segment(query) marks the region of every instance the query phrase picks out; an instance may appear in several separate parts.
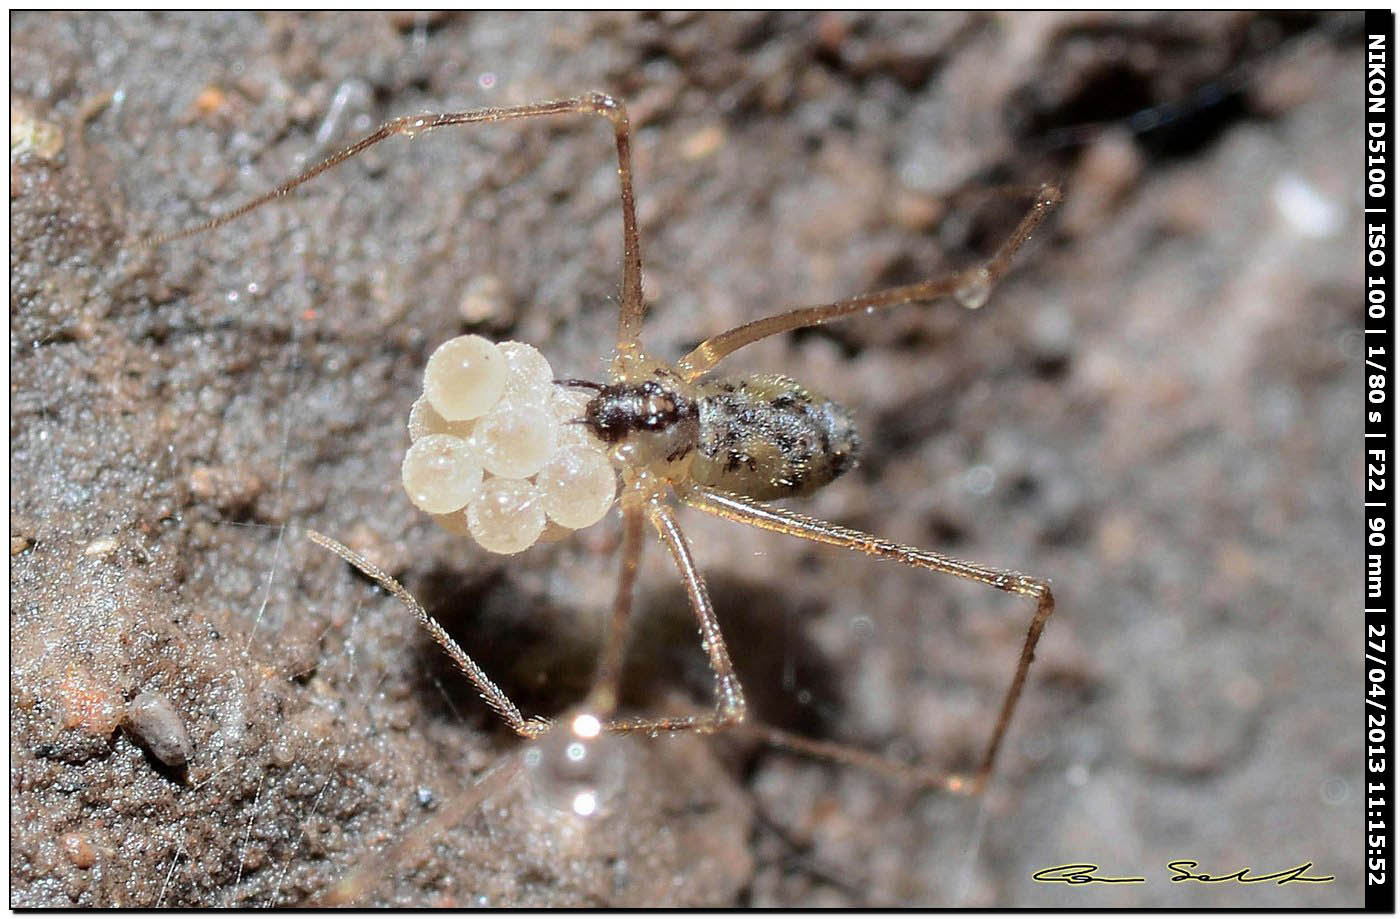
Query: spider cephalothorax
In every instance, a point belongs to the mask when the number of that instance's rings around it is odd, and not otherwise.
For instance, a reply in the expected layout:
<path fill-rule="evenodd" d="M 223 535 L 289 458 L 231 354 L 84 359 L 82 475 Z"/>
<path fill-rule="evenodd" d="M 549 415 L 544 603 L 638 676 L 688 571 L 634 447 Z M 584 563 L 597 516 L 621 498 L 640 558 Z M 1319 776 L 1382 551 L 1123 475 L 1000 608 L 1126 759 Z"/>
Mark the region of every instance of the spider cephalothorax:
<path fill-rule="evenodd" d="M 762 374 L 739 378 L 720 378 L 689 384 L 671 375 L 609 385 L 573 383 L 597 389 L 582 420 L 599 440 L 614 446 L 623 464 L 640 465 L 664 464 L 664 473 L 760 500 L 812 493 L 855 466 L 861 445 L 852 416 L 843 406 L 783 375 Z"/>
<path fill-rule="evenodd" d="M 627 446 L 627 461 L 644 465 L 659 461 L 670 463 L 679 462 L 695 449 L 699 438 L 700 408 L 691 388 L 677 380 L 649 379 L 639 382 L 624 382 L 601 386 L 586 407 L 584 421 L 598 438 L 608 444 Z"/>

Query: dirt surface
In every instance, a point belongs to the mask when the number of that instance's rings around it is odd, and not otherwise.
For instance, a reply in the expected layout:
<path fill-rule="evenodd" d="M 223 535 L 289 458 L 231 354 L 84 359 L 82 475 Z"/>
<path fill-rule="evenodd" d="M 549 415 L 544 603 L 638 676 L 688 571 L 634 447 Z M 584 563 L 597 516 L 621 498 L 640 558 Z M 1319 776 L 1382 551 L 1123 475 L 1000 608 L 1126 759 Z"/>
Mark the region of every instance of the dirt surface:
<path fill-rule="evenodd" d="M 323 895 L 347 876 L 369 904 L 1357 906 L 1361 903 L 1360 666 L 1360 19 L 1236 15 L 660 16 L 123 16 L 17 14 L 12 20 L 11 294 L 11 897 L 13 906 L 290 905 Z M 341 538 L 397 574 L 528 711 L 560 712 L 584 693 L 615 577 L 616 521 L 512 559 L 486 555 L 432 526 L 398 487 L 406 415 L 432 347 L 464 329 L 536 343 L 561 375 L 600 377 L 613 331 L 621 254 L 616 183 L 607 127 L 585 117 L 397 139 L 219 232 L 142 252 L 129 243 L 227 208 L 392 116 L 566 96 L 597 87 L 630 103 L 652 351 L 671 359 L 707 335 L 767 312 L 919 279 L 989 252 L 1023 204 L 966 194 L 995 184 L 1063 180 L 1068 201 L 979 313 L 945 301 L 755 345 L 732 363 L 807 379 L 855 409 L 868 447 L 861 467 L 803 507 L 848 525 L 1051 578 L 1059 601 L 989 793 L 976 801 L 912 792 L 871 774 L 730 739 L 635 740 L 612 751 L 624 779 L 598 819 L 568 819 L 543 785 L 518 777 L 479 807 L 458 801 L 474 780 L 521 751 L 401 608 L 304 537 L 311 526 Z M 759 717 L 792 730 L 963 769 L 986 740 L 1031 609 L 992 591 L 688 514 L 683 517 Z M 641 571 L 630 705 L 655 712 L 707 699 L 705 664 L 670 562 L 652 545 Z M 1179 857 L 1218 873 L 1315 863 L 1324 885 L 1172 885 L 1164 863 Z M 1033 882 L 1036 869 L 1087 861 L 1146 883 L 1074 888 Z M 126 722 L 126 706 L 141 693 L 152 716 Z"/>

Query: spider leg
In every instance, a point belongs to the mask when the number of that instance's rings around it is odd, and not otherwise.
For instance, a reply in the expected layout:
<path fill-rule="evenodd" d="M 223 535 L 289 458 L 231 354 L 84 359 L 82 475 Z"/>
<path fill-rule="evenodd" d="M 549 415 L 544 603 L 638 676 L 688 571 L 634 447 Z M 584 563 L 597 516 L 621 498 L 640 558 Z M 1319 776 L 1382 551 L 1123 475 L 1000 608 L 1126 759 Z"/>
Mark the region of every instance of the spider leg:
<path fill-rule="evenodd" d="M 647 515 L 671 554 L 683 581 L 693 610 L 698 620 L 702 644 L 708 655 L 716 686 L 716 709 L 711 713 L 655 719 L 625 718 L 610 720 L 603 725 L 605 730 L 616 733 L 640 733 L 681 732 L 712 733 L 740 724 L 746 715 L 746 704 L 741 686 L 736 676 L 705 585 L 672 509 L 658 501 L 648 506 Z"/>
<path fill-rule="evenodd" d="M 603 116 L 611 123 L 616 145 L 623 217 L 623 275 L 617 346 L 620 351 L 637 351 L 644 310 L 641 289 L 641 256 L 632 179 L 630 125 L 625 107 L 604 93 L 590 92 L 575 98 L 508 107 L 489 108 L 453 113 L 430 113 L 398 117 L 386 122 L 371 133 L 272 189 L 225 213 L 188 228 L 146 238 L 135 245 L 141 251 L 218 228 L 272 201 L 285 196 L 301 185 L 386 139 L 400 135 L 414 137 L 440 127 L 574 113 Z"/>
<path fill-rule="evenodd" d="M 485 672 L 455 641 L 447 632 L 402 585 L 380 568 L 339 542 L 314 530 L 308 530 L 308 538 L 337 555 L 375 581 L 412 611 L 421 625 L 476 687 L 482 698 L 514 732 L 524 737 L 533 738 L 547 730 L 550 723 L 545 719 L 537 717 L 526 718 L 502 690 L 487 676 Z"/>
<path fill-rule="evenodd" d="M 744 346 L 774 335 L 827 322 L 863 311 L 886 308 L 913 302 L 927 302 L 953 294 L 969 306 L 981 306 L 994 285 L 1009 269 L 1013 257 L 1061 200 L 1059 186 L 1046 183 L 1036 191 L 1034 202 L 1012 233 L 988 260 L 972 268 L 912 284 L 861 295 L 823 305 L 800 308 L 755 320 L 711 337 L 700 344 L 675 365 L 685 380 L 694 380 L 711 370 L 721 360 Z"/>
<path fill-rule="evenodd" d="M 1033 599 L 1036 605 L 1010 686 L 1004 695 L 993 733 L 971 782 L 957 776 L 935 779 L 923 770 L 883 761 L 885 766 L 874 766 L 869 755 L 789 734 L 772 728 L 756 728 L 759 734 L 779 746 L 888 771 L 902 772 L 920 783 L 939 785 L 955 791 L 981 792 L 990 775 L 1022 691 L 1039 638 L 1055 606 L 1049 582 L 1010 570 L 996 568 L 954 558 L 940 553 L 899 544 L 789 510 L 706 487 L 691 486 L 680 492 L 682 500 L 691 507 L 737 522 L 896 561 L 919 568 L 949 574 Z"/>
<path fill-rule="evenodd" d="M 635 582 L 642 550 L 642 515 L 640 507 L 624 500 L 622 512 L 622 531 L 623 535 L 618 586 L 593 688 L 583 708 L 601 717 L 616 710 L 622 665 Z"/>

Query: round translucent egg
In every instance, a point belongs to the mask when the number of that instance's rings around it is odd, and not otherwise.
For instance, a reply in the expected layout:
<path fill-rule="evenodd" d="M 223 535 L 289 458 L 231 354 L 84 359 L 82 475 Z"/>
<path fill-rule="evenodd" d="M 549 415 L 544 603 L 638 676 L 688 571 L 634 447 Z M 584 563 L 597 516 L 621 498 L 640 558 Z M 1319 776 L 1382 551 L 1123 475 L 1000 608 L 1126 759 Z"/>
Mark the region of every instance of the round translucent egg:
<path fill-rule="evenodd" d="M 591 448 L 574 446 L 562 449 L 551 458 L 536 478 L 545 512 L 551 520 L 571 529 L 582 529 L 599 521 L 611 506 L 616 494 L 616 475 L 613 467 L 604 454 Z"/>
<path fill-rule="evenodd" d="M 474 436 L 484 467 L 493 474 L 509 478 L 524 478 L 534 475 L 546 464 L 555 450 L 557 424 L 544 407 L 536 404 L 507 400 L 500 403 L 477 422 Z"/>
<path fill-rule="evenodd" d="M 469 439 L 475 425 L 475 421 L 447 421 L 433 408 L 426 395 L 420 395 L 411 408 L 408 423 L 408 430 L 411 442 L 415 442 L 422 437 L 429 434 L 448 434 L 464 439 Z"/>
<path fill-rule="evenodd" d="M 419 438 L 407 451 L 401 467 L 403 485 L 411 501 L 422 510 L 435 514 L 442 514 L 461 509 L 468 504 L 477 493 L 482 481 L 482 467 L 468 441 L 447 434 L 430 434 Z"/>
<path fill-rule="evenodd" d="M 548 404 L 553 388 L 553 370 L 544 355 L 531 345 L 515 341 L 497 343 L 497 348 L 504 360 L 508 370 L 504 398 L 510 401 L 543 405 Z"/>
<path fill-rule="evenodd" d="M 538 491 L 532 483 L 521 479 L 499 478 L 488 478 L 482 485 L 477 496 L 469 505 L 467 511 L 468 528 L 473 538 L 486 550 L 500 554 L 514 554 L 532 546 L 544 530 L 546 519 Z"/>
<path fill-rule="evenodd" d="M 548 410 L 558 424 L 557 436 L 557 445 L 561 448 L 565 446 L 587 446 L 597 449 L 603 449 L 602 442 L 595 437 L 588 425 L 581 423 L 585 417 L 586 407 L 593 397 L 587 392 L 579 389 L 554 386 Z"/>
<path fill-rule="evenodd" d="M 451 339 L 439 346 L 428 359 L 424 379 L 424 394 L 438 414 L 447 421 L 461 421 L 477 418 L 491 409 L 500 399 L 506 385 L 508 370 L 505 360 L 494 343 L 478 335 L 465 335 Z"/>

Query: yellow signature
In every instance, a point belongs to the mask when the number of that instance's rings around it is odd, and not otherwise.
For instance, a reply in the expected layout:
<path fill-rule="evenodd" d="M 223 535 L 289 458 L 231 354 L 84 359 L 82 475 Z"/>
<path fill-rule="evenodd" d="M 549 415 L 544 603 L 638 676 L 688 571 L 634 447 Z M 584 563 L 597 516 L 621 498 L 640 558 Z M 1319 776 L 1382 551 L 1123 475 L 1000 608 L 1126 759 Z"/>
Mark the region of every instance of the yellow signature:
<path fill-rule="evenodd" d="M 1315 866 L 1309 861 L 1291 868 L 1264 874 L 1254 874 L 1252 868 L 1247 867 L 1227 874 L 1215 875 L 1199 871 L 1200 863 L 1194 860 L 1185 859 L 1168 862 L 1166 868 L 1173 873 L 1167 879 L 1173 883 L 1192 882 L 1206 884 L 1233 882 L 1243 885 L 1273 881 L 1277 886 L 1293 882 L 1316 883 L 1329 883 L 1335 880 L 1334 876 L 1314 877 L 1306 873 Z M 1043 883 L 1062 883 L 1067 885 L 1145 883 L 1146 877 L 1112 877 L 1099 875 L 1100 866 L 1092 863 L 1073 863 L 1042 869 L 1032 875 L 1033 880 Z"/>

